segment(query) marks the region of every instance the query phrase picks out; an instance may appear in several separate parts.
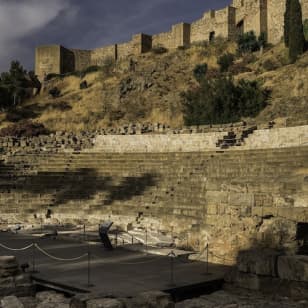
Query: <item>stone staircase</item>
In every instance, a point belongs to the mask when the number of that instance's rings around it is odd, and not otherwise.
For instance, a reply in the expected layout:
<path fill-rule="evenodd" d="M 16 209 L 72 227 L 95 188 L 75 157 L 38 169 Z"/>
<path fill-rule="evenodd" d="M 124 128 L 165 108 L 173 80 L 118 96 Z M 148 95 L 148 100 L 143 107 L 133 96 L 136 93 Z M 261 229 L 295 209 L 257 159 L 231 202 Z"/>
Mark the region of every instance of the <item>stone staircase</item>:
<path fill-rule="evenodd" d="M 112 221 L 124 230 L 141 229 L 157 230 L 176 237 L 180 245 L 183 240 L 196 248 L 205 239 L 201 237 L 200 229 L 206 228 L 209 240 L 213 238 L 218 249 L 233 251 L 237 245 L 241 245 L 241 237 L 232 240 L 232 248 L 226 244 L 232 235 L 231 229 L 235 232 L 245 232 L 249 229 L 249 237 L 254 232 L 249 228 L 256 228 L 258 219 L 270 215 L 294 221 L 308 221 L 307 208 L 307 190 L 308 146 L 288 148 L 242 151 L 175 153 L 62 153 L 18 154 L 2 158 L 0 166 L 0 209 L 2 218 L 9 220 L 13 217 L 33 223 L 40 219 L 52 223 L 83 223 L 98 224 L 107 219 Z M 247 227 L 243 227 L 242 219 L 247 219 Z M 50 218 L 45 217 L 50 209 Z M 222 245 L 219 239 L 223 239 Z"/>
<path fill-rule="evenodd" d="M 245 128 L 236 128 L 235 132 L 234 130 L 228 132 L 222 139 L 218 139 L 216 146 L 222 149 L 227 149 L 234 146 L 241 146 L 245 141 L 245 139 L 249 137 L 256 129 L 257 131 L 257 126 L 251 126 L 253 127 Z"/>

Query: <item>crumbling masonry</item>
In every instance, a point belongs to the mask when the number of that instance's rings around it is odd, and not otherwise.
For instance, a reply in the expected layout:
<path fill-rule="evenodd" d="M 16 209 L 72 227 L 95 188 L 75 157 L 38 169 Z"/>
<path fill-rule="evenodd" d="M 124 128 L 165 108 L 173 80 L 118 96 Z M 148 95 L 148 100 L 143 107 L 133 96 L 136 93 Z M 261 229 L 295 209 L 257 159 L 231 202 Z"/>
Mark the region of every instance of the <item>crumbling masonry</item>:
<path fill-rule="evenodd" d="M 74 71 L 82 70 L 93 65 L 101 65 L 107 57 L 115 60 L 148 52 L 153 47 L 161 45 L 169 49 L 174 49 L 181 46 L 187 46 L 193 43 L 203 41 L 209 41 L 218 36 L 226 38 L 233 39 L 239 34 L 253 30 L 258 35 L 263 32 L 267 35 L 268 42 L 274 44 L 278 43 L 281 39 L 283 35 L 283 24 L 286 0 L 233 0 L 231 5 L 223 9 L 215 11 L 213 10 L 205 13 L 202 18 L 190 24 L 186 23 L 180 23 L 172 26 L 170 31 L 153 35 L 139 34 L 133 36 L 131 41 L 124 43 L 107 46 L 91 50 L 86 50 L 68 49 L 58 45 L 39 46 L 36 50 L 35 72 L 42 79 L 45 74 L 53 73 L 62 74 Z M 304 20 L 308 18 L 308 0 L 301 0 L 303 16 Z"/>

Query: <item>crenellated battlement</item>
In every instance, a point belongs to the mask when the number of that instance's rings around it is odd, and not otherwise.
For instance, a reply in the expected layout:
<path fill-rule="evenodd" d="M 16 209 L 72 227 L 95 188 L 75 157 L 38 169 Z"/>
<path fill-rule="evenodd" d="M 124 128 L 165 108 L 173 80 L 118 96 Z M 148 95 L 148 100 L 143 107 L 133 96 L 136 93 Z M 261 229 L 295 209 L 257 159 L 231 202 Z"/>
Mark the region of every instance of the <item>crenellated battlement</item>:
<path fill-rule="evenodd" d="M 283 24 L 286 0 L 233 0 L 230 6 L 219 10 L 212 10 L 205 12 L 201 18 L 195 21 L 190 24 L 182 22 L 172 26 L 169 31 L 153 35 L 149 35 L 141 33 L 132 36 L 132 39 L 128 42 L 106 46 L 92 50 L 86 50 L 68 49 L 59 45 L 41 46 L 36 48 L 35 72 L 41 80 L 46 74 L 53 73 L 61 74 L 84 69 L 92 65 L 101 65 L 106 58 L 120 59 L 138 55 L 149 51 L 156 46 L 163 46 L 171 50 L 183 46 L 187 46 L 193 43 L 203 41 L 211 41 L 217 36 L 229 39 L 235 39 L 238 35 L 249 31 L 253 31 L 258 35 L 265 32 L 269 43 L 275 44 L 279 42 L 283 35 Z M 303 20 L 308 18 L 308 0 L 301 0 L 303 16 Z"/>

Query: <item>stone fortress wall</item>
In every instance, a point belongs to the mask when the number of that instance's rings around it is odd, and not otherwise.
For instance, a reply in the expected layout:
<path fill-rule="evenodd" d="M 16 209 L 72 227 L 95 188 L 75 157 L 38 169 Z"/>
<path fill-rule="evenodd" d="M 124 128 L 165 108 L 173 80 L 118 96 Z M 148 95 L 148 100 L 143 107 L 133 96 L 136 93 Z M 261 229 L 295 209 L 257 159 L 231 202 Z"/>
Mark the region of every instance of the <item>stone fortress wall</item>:
<path fill-rule="evenodd" d="M 170 31 L 153 35 L 139 34 L 133 36 L 131 41 L 125 43 L 117 44 L 91 50 L 84 50 L 68 49 L 58 45 L 43 46 L 37 47 L 36 52 L 35 71 L 41 80 L 45 74 L 54 73 L 62 74 L 76 70 L 82 70 L 92 65 L 101 65 L 107 57 L 115 60 L 131 56 L 135 56 L 149 51 L 153 47 L 161 45 L 169 49 L 174 49 L 181 46 L 187 46 L 193 43 L 204 41 L 209 41 L 218 36 L 231 39 L 235 38 L 237 34 L 253 30 L 258 35 L 263 32 L 267 34 L 268 42 L 274 44 L 278 43 L 281 39 L 283 35 L 283 23 L 285 7 L 285 0 L 233 0 L 230 6 L 220 10 L 207 12 L 198 20 L 190 24 L 184 23 L 173 25 Z M 303 15 L 304 20 L 308 18 L 308 0 L 301 0 Z"/>
<path fill-rule="evenodd" d="M 220 263 L 233 263 L 240 251 L 264 245 L 294 253 L 297 247 L 295 239 L 298 225 L 308 224 L 308 159 L 308 125 L 299 127 L 256 130 L 246 138 L 242 146 L 221 150 L 216 142 L 228 132 L 219 132 L 195 134 L 156 134 L 149 136 L 124 136 L 120 135 L 82 136 L 56 135 L 49 137 L 38 137 L 34 140 L 7 140 L 0 145 L 3 151 L 0 155 L 0 221 L 16 222 L 21 220 L 25 224 L 38 224 L 42 221 L 50 224 L 65 223 L 96 225 L 105 220 L 112 220 L 115 225 L 126 230 L 137 228 L 165 232 L 174 236 L 177 244 L 188 244 L 195 249 L 201 249 L 210 244 L 210 260 Z"/>

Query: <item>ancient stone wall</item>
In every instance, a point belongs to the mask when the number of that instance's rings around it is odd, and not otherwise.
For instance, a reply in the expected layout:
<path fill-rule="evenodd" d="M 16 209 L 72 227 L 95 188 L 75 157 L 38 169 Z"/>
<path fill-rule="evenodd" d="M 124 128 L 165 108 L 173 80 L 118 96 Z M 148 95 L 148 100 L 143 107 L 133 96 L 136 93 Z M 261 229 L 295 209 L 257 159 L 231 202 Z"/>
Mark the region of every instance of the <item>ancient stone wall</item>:
<path fill-rule="evenodd" d="M 268 42 L 275 44 L 279 42 L 283 35 L 283 30 L 285 6 L 286 0 L 234 0 L 231 6 L 215 11 L 210 11 L 205 13 L 202 18 L 196 21 L 191 24 L 181 23 L 173 25 L 170 31 L 153 35 L 140 34 L 134 35 L 131 41 L 124 43 L 96 49 L 92 51 L 71 49 L 73 56 L 69 54 L 69 50 L 59 46 L 44 46 L 36 48 L 36 74 L 41 77 L 49 73 L 63 73 L 74 70 L 82 70 L 91 65 L 96 65 L 101 64 L 106 57 L 121 58 L 138 55 L 148 51 L 154 46 L 162 45 L 169 49 L 173 49 L 182 46 L 186 46 L 192 43 L 211 40 L 218 36 L 233 39 L 239 34 L 253 30 L 258 37 L 262 32 L 267 34 L 268 38 Z M 303 20 L 308 18 L 308 0 L 301 0 L 303 15 Z"/>
<path fill-rule="evenodd" d="M 105 59 L 108 58 L 115 60 L 117 59 L 117 45 L 112 45 L 104 47 L 95 49 L 91 52 L 91 65 L 96 65 L 100 66 L 103 65 Z"/>
<path fill-rule="evenodd" d="M 286 5 L 286 1 L 284 0 L 273 0 L 268 2 L 268 38 L 269 42 L 273 43 L 273 44 L 277 43 L 283 38 L 284 28 L 284 14 Z M 306 0 L 301 0 L 301 1 L 303 20 L 308 19 L 308 1 Z"/>
<path fill-rule="evenodd" d="M 294 252 L 297 222 L 308 223 L 307 157 L 308 146 L 274 149 L 268 149 L 235 151 L 212 151 L 181 153 L 107 153 L 97 151 L 93 152 L 53 153 L 19 153 L 1 156 L 0 173 L 1 185 L 0 203 L 1 219 L 11 221 L 22 220 L 31 224 L 39 224 L 42 218 L 44 223 L 83 223 L 96 225 L 107 219 L 125 229 L 137 227 L 163 231 L 174 235 L 178 244 L 189 245 L 196 249 L 202 249 L 208 243 L 210 247 L 210 260 L 220 263 L 234 263 L 239 251 L 263 245 L 267 247 L 278 248 Z M 49 217 L 45 216 L 49 209 Z"/>
<path fill-rule="evenodd" d="M 84 70 L 88 67 L 92 65 L 91 60 L 91 55 L 92 51 L 88 50 L 71 49 L 71 50 L 74 55 L 75 67 L 73 71 L 80 71 Z M 61 72 L 64 73 L 66 72 Z"/>
<path fill-rule="evenodd" d="M 61 46 L 57 45 L 51 45 L 47 46 L 41 46 L 36 48 L 35 71 L 37 76 L 38 75 L 40 79 L 43 79 L 44 75 L 51 73 L 57 73 L 57 74 L 61 73 Z"/>
<path fill-rule="evenodd" d="M 209 41 L 213 39 L 218 36 L 226 38 L 233 38 L 235 34 L 235 25 L 236 11 L 234 7 L 228 7 L 221 10 L 214 11 L 210 11 L 204 14 L 203 18 L 191 24 L 191 43 L 202 41 Z"/>

